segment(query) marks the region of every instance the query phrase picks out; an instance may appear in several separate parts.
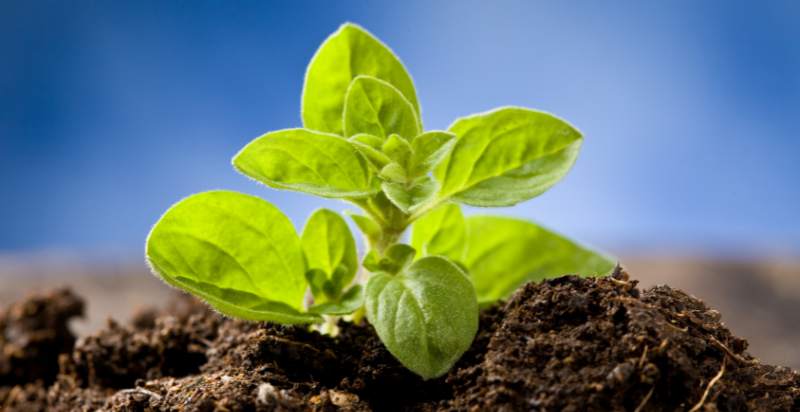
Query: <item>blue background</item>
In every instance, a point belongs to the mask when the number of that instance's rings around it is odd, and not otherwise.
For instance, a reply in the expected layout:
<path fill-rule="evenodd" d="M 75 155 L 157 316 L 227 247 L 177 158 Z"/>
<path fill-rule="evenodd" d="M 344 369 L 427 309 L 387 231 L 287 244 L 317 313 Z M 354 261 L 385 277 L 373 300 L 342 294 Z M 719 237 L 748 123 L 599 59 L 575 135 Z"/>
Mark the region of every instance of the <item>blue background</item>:
<path fill-rule="evenodd" d="M 260 195 L 287 211 L 298 225 L 320 204 L 343 210 L 347 205 L 260 187 L 233 172 L 229 159 L 249 140 L 269 130 L 300 126 L 299 102 L 305 66 L 321 41 L 344 21 L 354 21 L 369 29 L 398 52 L 415 79 L 427 128 L 446 128 L 454 118 L 508 104 L 540 108 L 569 120 L 585 133 L 586 141 L 576 166 L 562 183 L 535 200 L 499 213 L 529 217 L 614 253 L 665 251 L 729 255 L 800 252 L 800 178 L 798 126 L 800 103 L 800 2 L 697 1 L 604 3 L 590 1 L 542 3 L 501 1 L 303 2 L 50 2 L 0 1 L 0 254 L 59 249 L 92 256 L 140 256 L 148 229 L 171 203 L 189 194 L 213 188 L 227 188 Z"/>

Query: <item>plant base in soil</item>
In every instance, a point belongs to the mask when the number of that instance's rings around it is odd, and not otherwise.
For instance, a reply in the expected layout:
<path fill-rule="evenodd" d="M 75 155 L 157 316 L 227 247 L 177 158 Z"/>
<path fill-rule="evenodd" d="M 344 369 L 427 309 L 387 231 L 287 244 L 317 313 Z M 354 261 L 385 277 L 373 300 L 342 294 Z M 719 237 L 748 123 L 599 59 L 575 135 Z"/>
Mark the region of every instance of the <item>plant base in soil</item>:
<path fill-rule="evenodd" d="M 112 410 L 127 411 L 410 410 L 675 411 L 800 410 L 800 374 L 788 368 L 764 365 L 746 353 L 747 342 L 733 335 L 720 321 L 720 314 L 689 295 L 663 285 L 642 291 L 620 270 L 612 278 L 588 279 L 569 276 L 521 287 L 509 301 L 481 312 L 480 330 L 472 346 L 451 371 L 440 379 L 425 381 L 403 368 L 384 348 L 370 326 L 339 323 L 340 333 L 335 339 L 304 328 L 251 323 L 223 318 L 189 297 L 180 297 L 163 309 L 141 312 L 129 326 L 110 322 L 104 330 L 76 341 L 66 326 L 68 319 L 82 314 L 83 302 L 67 290 L 29 298 L 0 311 L 0 410 L 38 411 Z"/>

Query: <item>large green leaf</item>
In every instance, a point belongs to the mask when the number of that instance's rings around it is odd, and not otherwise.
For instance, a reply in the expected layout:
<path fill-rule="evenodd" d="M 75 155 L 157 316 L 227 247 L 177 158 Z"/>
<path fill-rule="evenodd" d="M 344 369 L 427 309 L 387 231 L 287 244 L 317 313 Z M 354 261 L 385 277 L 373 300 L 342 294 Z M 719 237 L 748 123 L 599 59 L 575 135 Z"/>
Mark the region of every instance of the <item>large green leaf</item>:
<path fill-rule="evenodd" d="M 415 248 L 421 256 L 442 255 L 458 262 L 463 262 L 466 251 L 466 227 L 463 215 L 460 208 L 457 204 L 449 203 L 443 205 L 424 215 L 412 224 L 411 241 L 411 246 Z"/>
<path fill-rule="evenodd" d="M 420 111 L 416 92 L 411 78 L 400 61 L 389 48 L 364 29 L 350 22 L 342 26 L 321 45 L 309 64 L 304 84 L 302 99 L 302 115 L 304 126 L 310 129 L 339 134 L 343 134 L 342 116 L 346 92 L 352 80 L 360 75 L 368 75 L 384 81 L 398 89 L 414 108 L 419 119 Z"/>
<path fill-rule="evenodd" d="M 358 260 L 356 244 L 351 232 L 346 222 L 339 214 L 327 209 L 319 209 L 313 213 L 307 222 L 301 237 L 301 241 L 307 264 L 308 269 L 320 269 L 326 274 L 329 280 L 333 280 L 334 273 L 340 268 L 341 276 L 337 276 L 334 286 L 335 294 L 351 282 L 358 268 Z"/>
<path fill-rule="evenodd" d="M 366 307 L 368 319 L 387 348 L 404 366 L 426 379 L 434 378 L 445 374 L 470 346 L 478 327 L 478 309 L 474 288 L 464 273 L 453 263 L 442 257 L 426 257 L 415 262 L 404 271 L 397 275 L 379 273 L 371 275 L 366 290 Z"/>
<path fill-rule="evenodd" d="M 395 133 L 410 139 L 420 133 L 420 126 L 415 109 L 399 90 L 385 81 L 369 76 L 359 75 L 351 82 L 346 94 L 343 121 L 344 135 L 349 137 L 360 133 L 364 133 L 385 138 Z"/>
<path fill-rule="evenodd" d="M 549 114 L 523 108 L 509 107 L 459 119 L 448 129 L 457 136 L 457 141 L 449 156 L 436 168 L 435 175 L 442 185 L 439 196 L 475 206 L 509 206 L 535 197 L 548 189 L 564 176 L 574 163 L 582 141 L 582 135 L 566 122 Z"/>
<path fill-rule="evenodd" d="M 606 275 L 615 269 L 616 261 L 608 257 L 588 249 L 558 234 L 531 222 L 507 217 L 487 216 L 474 216 L 466 219 L 467 235 L 467 254 L 464 262 L 468 269 L 476 290 L 480 303 L 487 303 L 506 298 L 524 283 L 571 274 L 586 276 Z"/>
<path fill-rule="evenodd" d="M 378 190 L 377 185 L 372 184 L 370 171 L 366 160 L 347 140 L 334 135 L 302 129 L 287 129 L 268 133 L 252 141 L 239 152 L 233 159 L 234 166 L 238 171 L 271 187 L 304 192 L 324 197 L 341 198 L 356 198 L 368 196 Z"/>
<path fill-rule="evenodd" d="M 211 191 L 190 196 L 171 207 L 153 228 L 147 240 L 146 250 L 147 258 L 156 275 L 168 283 L 198 295 L 224 314 L 245 319 L 273 321 L 283 323 L 298 323 L 315 321 L 317 317 L 300 311 L 306 287 L 305 268 L 299 239 L 290 220 L 271 204 L 256 197 L 229 191 Z"/>

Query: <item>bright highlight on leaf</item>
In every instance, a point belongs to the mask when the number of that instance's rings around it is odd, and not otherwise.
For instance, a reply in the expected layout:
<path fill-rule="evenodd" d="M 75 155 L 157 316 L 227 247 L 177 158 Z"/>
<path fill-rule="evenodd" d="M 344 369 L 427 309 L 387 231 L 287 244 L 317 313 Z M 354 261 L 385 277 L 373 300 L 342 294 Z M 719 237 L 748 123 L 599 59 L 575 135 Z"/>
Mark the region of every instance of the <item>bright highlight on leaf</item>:
<path fill-rule="evenodd" d="M 154 273 L 167 283 L 196 295 L 225 315 L 248 320 L 294 324 L 313 323 L 321 332 L 335 334 L 340 320 L 369 321 L 386 347 L 402 364 L 426 380 L 443 376 L 471 345 L 478 328 L 478 307 L 506 298 L 521 284 L 567 274 L 602 275 L 614 269 L 615 262 L 533 223 L 511 218 L 483 216 L 465 218 L 459 204 L 485 207 L 508 206 L 536 197 L 558 182 L 574 164 L 583 136 L 569 123 L 549 114 L 525 108 L 507 107 L 459 119 L 446 131 L 424 131 L 416 89 L 401 62 L 388 47 L 359 26 L 345 23 L 322 44 L 309 63 L 303 89 L 301 113 L 304 127 L 269 132 L 251 141 L 232 160 L 235 170 L 272 188 L 344 200 L 362 211 L 348 214 L 365 239 L 366 248 L 360 261 L 355 241 L 345 218 L 325 208 L 312 213 L 299 237 L 291 221 L 272 204 L 253 196 L 227 191 L 211 191 L 190 196 L 171 207 L 154 226 L 147 240 L 146 255 Z M 410 245 L 401 243 L 411 226 Z"/>

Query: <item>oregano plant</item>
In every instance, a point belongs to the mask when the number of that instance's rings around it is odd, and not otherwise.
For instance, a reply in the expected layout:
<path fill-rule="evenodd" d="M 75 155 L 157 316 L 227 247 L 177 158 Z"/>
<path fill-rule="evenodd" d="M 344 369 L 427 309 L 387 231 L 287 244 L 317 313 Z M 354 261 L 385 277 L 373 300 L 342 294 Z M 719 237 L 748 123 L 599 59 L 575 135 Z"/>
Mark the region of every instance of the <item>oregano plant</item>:
<path fill-rule="evenodd" d="M 479 307 L 507 297 L 522 283 L 570 273 L 599 276 L 612 270 L 616 263 L 534 223 L 506 217 L 480 216 L 464 217 L 459 205 L 486 207 L 510 206 L 538 196 L 559 181 L 573 165 L 583 140 L 579 131 L 566 122 L 547 113 L 519 107 L 505 107 L 458 119 L 446 130 L 424 130 L 415 85 L 401 62 L 389 48 L 358 25 L 345 24 L 322 44 L 308 66 L 302 96 L 302 127 L 265 133 L 245 146 L 233 159 L 235 170 L 270 187 L 343 200 L 362 210 L 349 216 L 364 236 L 366 249 L 360 259 L 350 226 L 340 214 L 324 208 L 313 213 L 300 233 L 279 209 L 259 197 L 228 191 L 211 191 L 193 195 L 172 206 L 153 227 L 146 244 L 146 255 L 154 273 L 167 283 L 194 294 L 225 315 L 248 320 L 295 324 L 335 325 L 339 319 L 370 322 L 388 350 L 406 367 L 426 379 L 444 375 L 469 347 L 477 331 Z"/>

